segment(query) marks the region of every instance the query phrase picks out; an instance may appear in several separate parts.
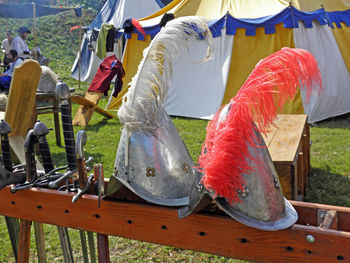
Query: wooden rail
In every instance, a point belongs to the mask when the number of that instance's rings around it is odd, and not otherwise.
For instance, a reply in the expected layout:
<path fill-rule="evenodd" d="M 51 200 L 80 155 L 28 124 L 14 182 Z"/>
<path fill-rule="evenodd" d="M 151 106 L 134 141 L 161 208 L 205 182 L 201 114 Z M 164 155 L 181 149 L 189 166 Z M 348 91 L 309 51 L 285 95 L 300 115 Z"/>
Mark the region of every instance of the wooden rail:
<path fill-rule="evenodd" d="M 126 201 L 115 201 L 103 200 L 99 209 L 97 197 L 92 195 L 85 195 L 76 203 L 72 204 L 72 198 L 73 194 L 54 190 L 40 189 L 23 190 L 13 194 L 9 192 L 11 188 L 7 187 L 0 192 L 0 214 L 7 216 L 83 230 L 128 238 L 219 255 L 229 257 L 261 262 L 350 262 L 350 208 L 340 207 L 293 201 L 291 202 L 298 212 L 299 216 L 298 222 L 290 228 L 285 230 L 269 232 L 251 228 L 241 224 L 225 215 L 207 212 L 194 214 L 184 219 L 178 219 L 177 214 L 177 209 Z"/>

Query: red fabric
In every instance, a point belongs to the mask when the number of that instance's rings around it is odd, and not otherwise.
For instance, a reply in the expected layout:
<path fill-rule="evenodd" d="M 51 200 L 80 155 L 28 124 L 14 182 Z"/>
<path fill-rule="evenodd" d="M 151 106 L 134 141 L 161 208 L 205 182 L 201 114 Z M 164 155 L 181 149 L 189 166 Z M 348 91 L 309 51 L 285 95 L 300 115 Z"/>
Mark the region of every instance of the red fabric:
<path fill-rule="evenodd" d="M 88 89 L 90 91 L 104 93 L 107 97 L 111 81 L 117 74 L 117 78 L 114 93 L 112 94 L 115 98 L 121 89 L 123 84 L 122 79 L 125 74 L 121 61 L 117 59 L 115 55 L 110 56 L 105 58 L 101 63 Z"/>
<path fill-rule="evenodd" d="M 133 18 L 132 20 L 132 24 L 145 38 L 145 32 L 142 26 L 139 21 Z"/>
<path fill-rule="evenodd" d="M 317 88 L 322 91 L 322 82 L 317 63 L 312 54 L 304 50 L 298 49 L 283 48 L 283 49 L 267 57 L 259 62 L 235 97 L 230 100 L 230 108 L 224 120 L 219 117 L 220 109 L 207 128 L 207 136 L 199 160 L 200 169 L 204 174 L 202 181 L 206 188 L 214 191 L 216 196 L 225 197 L 230 203 L 239 203 L 240 199 L 237 193 L 245 183 L 242 173 L 250 174 L 249 160 L 252 158 L 249 152 L 248 146 L 257 146 L 254 142 L 254 129 L 264 133 L 275 119 L 278 111 L 289 98 L 293 98 L 300 84 L 300 89 L 306 89 L 307 98 L 309 98 L 312 89 Z M 257 126 L 254 125 L 254 120 Z"/>
<path fill-rule="evenodd" d="M 75 26 L 74 26 L 70 28 L 70 34 L 72 34 L 72 31 L 81 27 L 82 26 L 77 26 L 79 25 Z"/>

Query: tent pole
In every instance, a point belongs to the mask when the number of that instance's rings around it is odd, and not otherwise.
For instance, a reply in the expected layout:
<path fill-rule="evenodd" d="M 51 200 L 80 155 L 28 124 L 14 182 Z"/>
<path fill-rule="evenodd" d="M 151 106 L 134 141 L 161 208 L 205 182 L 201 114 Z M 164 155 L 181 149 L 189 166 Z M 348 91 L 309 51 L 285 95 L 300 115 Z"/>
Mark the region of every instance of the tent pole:
<path fill-rule="evenodd" d="M 33 2 L 33 18 L 34 22 L 33 27 L 34 43 L 34 48 L 36 48 L 36 3 Z M 34 54 L 34 59 L 37 60 L 37 50 Z"/>
<path fill-rule="evenodd" d="M 78 83 L 78 89 L 80 89 L 81 79 L 81 49 L 82 35 L 81 31 L 82 23 L 82 16 L 80 16 L 79 19 L 79 66 Z"/>

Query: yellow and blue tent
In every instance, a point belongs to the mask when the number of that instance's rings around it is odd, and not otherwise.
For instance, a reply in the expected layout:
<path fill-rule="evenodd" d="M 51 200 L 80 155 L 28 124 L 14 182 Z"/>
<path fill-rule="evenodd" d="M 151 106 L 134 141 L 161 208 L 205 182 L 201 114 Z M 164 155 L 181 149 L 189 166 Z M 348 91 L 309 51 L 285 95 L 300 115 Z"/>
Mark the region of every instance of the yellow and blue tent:
<path fill-rule="evenodd" d="M 137 71 L 137 67 L 141 60 L 143 49 L 148 46 L 151 40 L 160 30 L 158 23 L 165 13 L 172 13 L 177 17 L 196 15 L 204 17 L 208 20 L 208 24 L 213 35 L 215 44 L 214 59 L 202 64 L 197 63 L 205 51 L 200 41 L 178 60 L 174 66 L 174 75 L 165 105 L 165 109 L 170 115 L 210 119 L 222 104 L 226 104 L 237 92 L 259 60 L 284 47 L 302 48 L 311 52 L 317 60 L 322 76 L 324 90 L 322 94 L 312 94 L 307 103 L 306 96 L 302 91 L 284 109 L 284 113 L 307 113 L 311 123 L 335 116 L 350 112 L 350 0 L 296 0 L 290 1 L 276 0 L 175 0 L 159 11 L 141 21 L 146 33 L 145 37 L 139 33 L 126 34 L 127 42 L 123 58 L 123 62 L 126 73 L 124 80 L 125 85 L 118 97 L 112 99 L 107 108 L 109 110 L 117 110 L 121 104 L 122 98 L 128 88 L 128 84 Z"/>

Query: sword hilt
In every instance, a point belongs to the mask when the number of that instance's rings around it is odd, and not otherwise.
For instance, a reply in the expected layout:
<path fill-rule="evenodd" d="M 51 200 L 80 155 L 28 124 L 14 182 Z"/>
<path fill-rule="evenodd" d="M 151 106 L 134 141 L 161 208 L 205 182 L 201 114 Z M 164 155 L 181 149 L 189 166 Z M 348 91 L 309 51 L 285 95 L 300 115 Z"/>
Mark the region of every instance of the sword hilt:
<path fill-rule="evenodd" d="M 74 132 L 72 122 L 71 111 L 71 107 L 69 102 L 70 94 L 68 85 L 61 82 L 56 85 L 56 98 L 60 101 L 61 115 L 62 125 L 65 144 L 66 156 L 69 169 L 73 170 L 77 169 L 77 161 L 75 151 L 75 147 Z"/>
<path fill-rule="evenodd" d="M 87 183 L 87 177 L 86 164 L 84 156 L 84 150 L 83 148 L 86 143 L 87 139 L 86 132 L 85 130 L 80 130 L 77 134 L 76 147 L 75 149 L 77 161 L 79 180 L 79 187 L 80 189 L 84 189 Z"/>
<path fill-rule="evenodd" d="M 24 146 L 26 165 L 26 170 L 25 168 L 26 174 L 27 182 L 31 182 L 36 179 L 37 175 L 35 158 L 34 149 L 34 145 L 36 141 L 36 139 L 33 133 L 33 129 L 31 129 L 27 134 L 25 140 Z"/>
<path fill-rule="evenodd" d="M 13 171 L 12 160 L 10 152 L 10 146 L 9 142 L 8 135 L 11 131 L 11 129 L 9 125 L 5 120 L 1 120 L 0 125 L 1 142 L 1 146 L 3 162 L 5 169 L 9 171 Z"/>
<path fill-rule="evenodd" d="M 38 120 L 35 124 L 33 128 L 33 135 L 37 137 L 39 145 L 39 151 L 40 155 L 42 158 L 43 165 L 44 167 L 45 173 L 49 173 L 50 171 L 54 170 L 54 166 L 53 163 L 49 146 L 47 141 L 46 136 L 49 132 L 48 128 L 46 127 L 44 123 L 40 122 L 40 120 Z"/>

